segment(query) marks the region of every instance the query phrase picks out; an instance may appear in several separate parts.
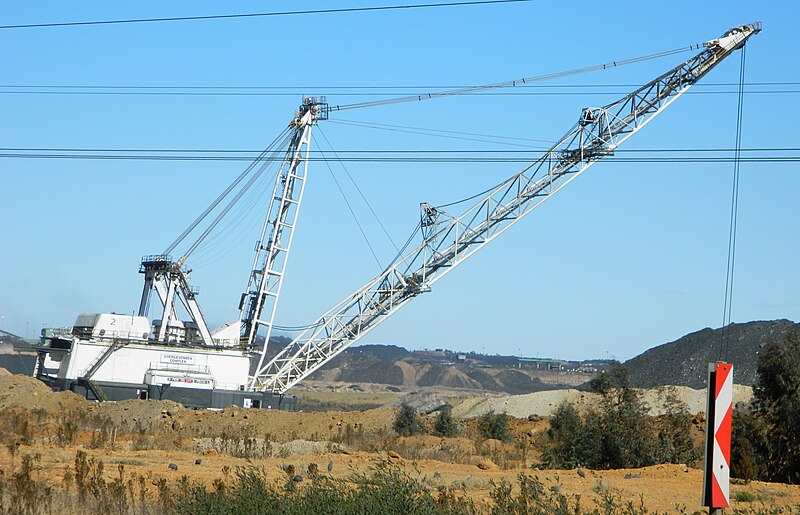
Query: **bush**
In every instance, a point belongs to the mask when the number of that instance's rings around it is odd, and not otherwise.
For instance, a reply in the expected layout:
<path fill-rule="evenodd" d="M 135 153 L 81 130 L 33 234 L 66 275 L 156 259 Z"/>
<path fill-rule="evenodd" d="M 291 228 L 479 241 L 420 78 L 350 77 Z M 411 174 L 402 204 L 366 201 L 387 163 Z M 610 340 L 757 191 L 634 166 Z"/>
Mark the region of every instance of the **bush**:
<path fill-rule="evenodd" d="M 402 403 L 399 410 L 396 415 L 393 422 L 393 429 L 400 435 L 406 437 L 424 433 L 425 428 L 415 410 L 406 403 Z"/>
<path fill-rule="evenodd" d="M 507 441 L 511 440 L 511 435 L 508 429 L 507 416 L 506 414 L 496 414 L 493 412 L 489 412 L 480 417 L 478 424 L 478 430 L 481 436 L 486 439 L 494 439 L 503 441 Z"/>
<path fill-rule="evenodd" d="M 542 458 L 545 465 L 551 468 L 569 469 L 584 465 L 595 468 L 602 460 L 603 437 L 601 423 L 597 418 L 599 413 L 592 411 L 588 412 L 584 419 L 573 405 L 564 403 L 558 406 L 550 421 L 550 427 L 547 432 L 548 441 L 543 450 Z"/>
<path fill-rule="evenodd" d="M 433 434 L 437 436 L 446 437 L 456 437 L 459 433 L 459 428 L 457 423 L 452 416 L 452 407 L 449 405 L 445 405 L 438 413 L 434 422 Z"/>
<path fill-rule="evenodd" d="M 262 468 L 239 468 L 233 485 L 211 492 L 203 485 L 195 487 L 176 501 L 175 512 L 181 514 L 201 514 L 224 513 L 238 514 L 261 513 L 278 513 L 292 515 L 327 513 L 360 514 L 364 513 L 453 515 L 477 513 L 471 499 L 451 489 L 443 487 L 434 492 L 422 482 L 385 462 L 381 462 L 367 474 L 356 475 L 352 482 L 334 479 L 327 476 L 318 476 L 307 486 L 298 489 L 290 479 L 285 485 L 277 486 L 268 480 Z"/>
<path fill-rule="evenodd" d="M 774 341 L 764 346 L 759 356 L 757 369 L 758 379 L 754 394 L 754 410 L 734 414 L 732 442 L 732 473 L 740 478 L 789 483 L 800 483 L 800 340 L 795 331 L 790 330 L 782 340 Z"/>
<path fill-rule="evenodd" d="M 691 422 L 686 406 L 673 395 L 666 397 L 667 413 L 657 420 L 647 414 L 647 409 L 636 392 L 627 386 L 606 391 L 599 408 L 587 408 L 582 415 L 573 405 L 561 404 L 551 418 L 550 426 L 544 439 L 539 442 L 542 452 L 543 465 L 552 468 L 574 468 L 582 465 L 595 469 L 635 468 L 661 463 L 692 463 L 700 456 L 690 437 Z M 616 384 L 628 385 L 624 370 L 620 368 L 614 372 Z"/>
<path fill-rule="evenodd" d="M 658 437 L 659 447 L 657 457 L 657 463 L 684 463 L 688 465 L 694 464 L 700 457 L 700 451 L 695 447 L 691 437 L 692 424 L 691 417 L 686 404 L 679 400 L 673 390 L 667 390 L 664 402 L 665 414 L 658 419 Z"/>

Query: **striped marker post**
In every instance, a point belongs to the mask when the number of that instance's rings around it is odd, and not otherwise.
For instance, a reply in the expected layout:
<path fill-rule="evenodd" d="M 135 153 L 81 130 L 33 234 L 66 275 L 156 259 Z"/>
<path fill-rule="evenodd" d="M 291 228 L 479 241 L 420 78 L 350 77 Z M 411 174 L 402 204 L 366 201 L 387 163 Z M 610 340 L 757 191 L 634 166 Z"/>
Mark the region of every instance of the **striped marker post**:
<path fill-rule="evenodd" d="M 707 417 L 706 418 L 706 436 L 705 465 L 703 491 L 703 505 L 710 508 L 710 513 L 728 507 L 730 503 L 730 455 L 732 424 L 733 384 L 733 364 L 718 362 L 709 364 Z"/>

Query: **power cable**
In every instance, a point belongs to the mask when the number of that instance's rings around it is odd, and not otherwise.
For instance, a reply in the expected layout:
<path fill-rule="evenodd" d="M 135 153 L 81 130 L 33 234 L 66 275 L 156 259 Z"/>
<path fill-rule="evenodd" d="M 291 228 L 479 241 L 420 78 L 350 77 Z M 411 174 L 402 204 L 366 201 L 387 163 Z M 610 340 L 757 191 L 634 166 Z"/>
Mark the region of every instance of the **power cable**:
<path fill-rule="evenodd" d="M 383 6 L 327 9 L 257 13 L 195 16 L 149 18 L 86 21 L 6 25 L 0 26 L 0 29 L 15 29 L 105 25 L 184 21 L 269 17 L 320 14 L 326 14 L 417 9 L 445 7 L 453 7 L 530 2 L 534 0 L 476 0 L 471 1 Z"/>
<path fill-rule="evenodd" d="M 142 90 L 239 90 L 247 91 L 256 90 L 272 91 L 277 90 L 292 90 L 300 96 L 311 90 L 362 90 L 411 89 L 415 90 L 424 89 L 455 89 L 476 87 L 476 85 L 379 85 L 356 86 L 326 85 L 270 86 L 231 86 L 209 85 L 94 85 L 84 84 L 80 85 L 70 84 L 0 84 L 0 88 L 35 89 L 102 89 L 117 90 L 121 89 Z M 617 87 L 626 89 L 637 88 L 642 84 L 625 84 L 621 83 L 605 84 L 593 83 L 595 84 L 568 84 L 552 85 L 524 84 L 515 86 L 521 89 L 541 89 L 602 88 Z M 800 82 L 782 81 L 763 81 L 759 82 L 746 82 L 744 86 L 799 86 Z M 706 82 L 693 85 L 693 90 L 721 86 L 738 88 L 733 92 L 738 93 L 739 83 L 717 82 Z"/>
<path fill-rule="evenodd" d="M 736 149 L 733 167 L 733 183 L 732 187 L 728 250 L 726 272 L 724 308 L 722 330 L 722 341 L 720 349 L 720 359 L 724 349 L 724 361 L 728 360 L 732 315 L 732 308 L 734 281 L 734 274 L 738 217 L 741 155 L 741 145 L 743 110 L 743 95 L 746 61 L 746 43 L 741 50 L 741 57 L 739 83 L 740 84 L 737 111 L 736 139 L 735 144 Z"/>
<path fill-rule="evenodd" d="M 294 97 L 300 94 L 296 92 L 273 93 L 267 92 L 223 92 L 159 91 L 76 91 L 66 90 L 62 91 L 54 90 L 41 91 L 31 90 L 0 90 L 0 95 L 35 95 L 106 96 L 173 96 L 196 97 Z M 543 96 L 547 97 L 554 96 L 567 96 L 608 95 L 618 96 L 627 94 L 627 91 L 543 91 L 489 92 L 462 93 L 461 96 L 485 96 L 498 97 L 509 96 L 530 97 Z M 771 90 L 758 90 L 744 92 L 748 95 L 779 94 L 799 94 L 800 90 L 794 89 L 775 89 Z M 718 95 L 739 94 L 735 91 L 711 91 L 693 90 L 685 93 L 685 95 Z M 397 93 L 348 93 L 343 96 L 352 97 L 374 97 L 379 96 L 394 97 Z M 416 100 L 424 100 L 437 97 L 432 92 L 430 98 L 427 93 L 423 95 L 415 95 Z M 323 90 L 319 90 L 319 95 L 331 95 Z"/>
<path fill-rule="evenodd" d="M 536 160 L 539 156 L 504 157 L 405 157 L 343 157 L 337 158 L 324 156 L 308 158 L 308 162 L 325 162 L 336 161 L 360 163 L 442 164 L 525 164 Z M 800 162 L 800 155 L 788 156 L 718 157 L 691 157 L 669 156 L 637 157 L 618 156 L 604 158 L 602 162 L 627 163 L 730 163 L 737 162 L 775 164 Z M 245 157 L 235 157 L 215 156 L 211 157 L 191 156 L 153 156 L 131 155 L 124 156 L 116 155 L 22 154 L 0 153 L 0 159 L 39 159 L 62 160 L 126 160 L 149 161 L 250 161 Z M 277 162 L 281 159 L 274 159 L 269 162 Z"/>
<path fill-rule="evenodd" d="M 0 152 L 6 151 L 13 152 L 59 152 L 92 153 L 102 152 L 109 153 L 139 153 L 143 152 L 162 153 L 183 153 L 255 154 L 264 153 L 259 149 L 200 149 L 178 148 L 115 148 L 69 147 L 0 147 Z M 505 149 L 398 149 L 346 149 L 336 151 L 336 154 L 476 154 L 517 154 L 532 155 L 533 151 L 527 150 Z M 753 147 L 737 149 L 733 148 L 651 148 L 629 149 L 617 148 L 613 153 L 703 153 L 726 152 L 781 152 L 800 151 L 800 147 Z M 324 154 L 324 151 L 311 149 L 309 154 Z M 251 160 L 258 158 L 245 156 L 241 158 Z"/>

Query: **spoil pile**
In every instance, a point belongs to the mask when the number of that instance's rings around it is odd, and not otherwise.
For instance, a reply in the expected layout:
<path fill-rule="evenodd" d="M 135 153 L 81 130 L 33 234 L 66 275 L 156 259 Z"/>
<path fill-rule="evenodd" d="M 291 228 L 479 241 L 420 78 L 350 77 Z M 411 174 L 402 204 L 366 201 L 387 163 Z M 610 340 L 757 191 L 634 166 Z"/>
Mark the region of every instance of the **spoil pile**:
<path fill-rule="evenodd" d="M 602 399 L 598 394 L 569 389 L 539 392 L 522 395 L 487 398 L 468 399 L 454 408 L 453 415 L 460 418 L 469 418 L 478 417 L 490 412 L 504 413 L 517 418 L 525 418 L 531 416 L 551 416 L 561 403 L 573 404 L 579 408 L 597 406 Z M 706 389 L 695 390 L 687 387 L 664 387 L 658 389 L 640 390 L 642 401 L 648 406 L 651 415 L 660 415 L 665 413 L 668 401 L 672 398 L 684 403 L 692 414 L 704 412 L 706 407 Z M 754 391 L 748 386 L 734 385 L 734 403 L 750 403 Z"/>
<path fill-rule="evenodd" d="M 54 392 L 45 384 L 34 378 L 22 375 L 6 375 L 0 374 L 0 409 L 15 408 L 22 408 L 30 410 L 43 410 L 47 412 L 62 412 L 84 409 L 91 403 L 72 392 Z"/>

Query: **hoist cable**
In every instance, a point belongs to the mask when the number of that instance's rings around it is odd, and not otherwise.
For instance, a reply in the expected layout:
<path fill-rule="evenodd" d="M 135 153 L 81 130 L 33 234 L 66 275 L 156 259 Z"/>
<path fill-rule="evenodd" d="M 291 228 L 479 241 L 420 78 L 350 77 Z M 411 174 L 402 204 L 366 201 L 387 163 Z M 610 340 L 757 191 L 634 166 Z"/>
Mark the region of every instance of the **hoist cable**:
<path fill-rule="evenodd" d="M 702 48 L 703 44 L 695 44 L 689 46 L 648 55 L 616 61 L 565 71 L 546 74 L 497 83 L 436 92 L 405 96 L 395 98 L 334 106 L 329 107 L 329 111 L 338 111 L 426 100 L 472 93 L 494 89 L 514 87 L 542 81 L 549 80 L 601 70 L 613 68 L 659 58 Z"/>
<path fill-rule="evenodd" d="M 720 359 L 728 360 L 732 315 L 732 306 L 734 282 L 734 273 L 738 216 L 740 177 L 741 147 L 745 67 L 746 61 L 746 44 L 741 48 L 741 58 L 739 82 L 739 94 L 738 98 L 735 155 L 733 169 L 733 183 L 732 188 L 728 247 L 724 307 L 722 330 L 722 340 L 720 348 Z"/>

